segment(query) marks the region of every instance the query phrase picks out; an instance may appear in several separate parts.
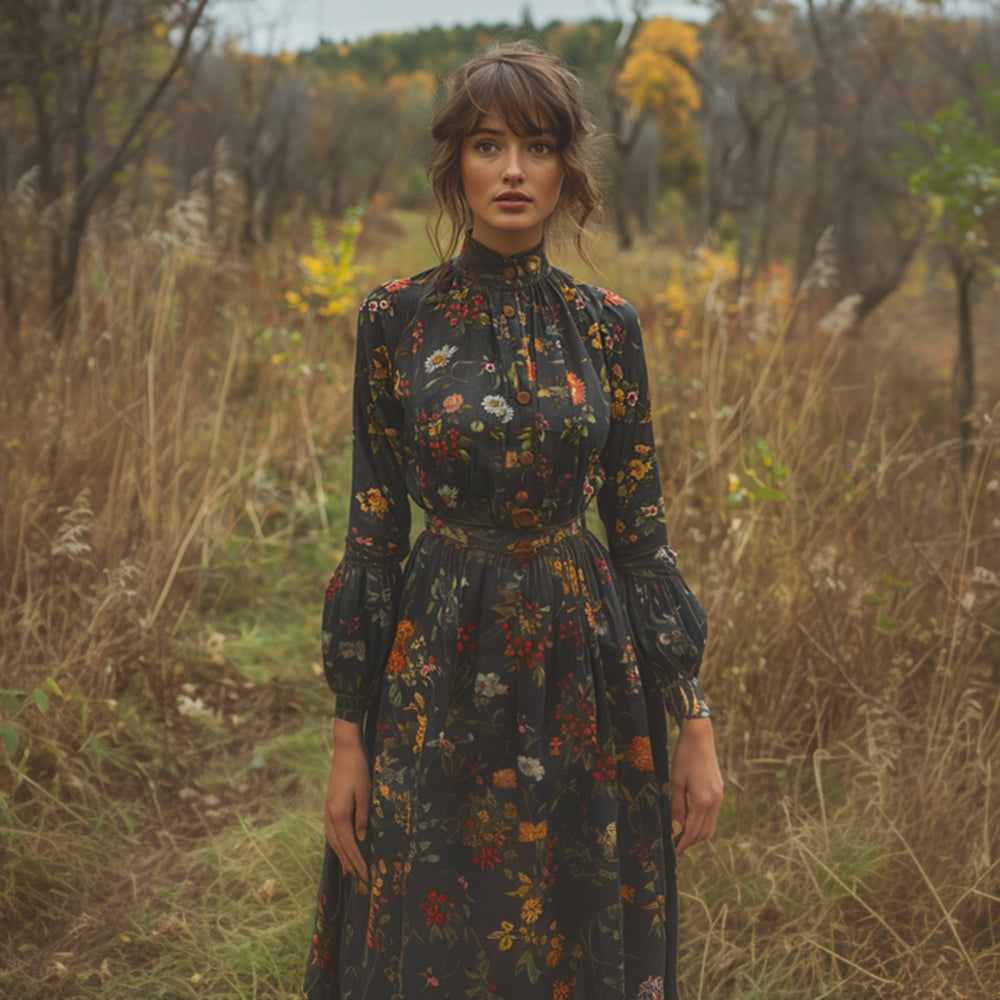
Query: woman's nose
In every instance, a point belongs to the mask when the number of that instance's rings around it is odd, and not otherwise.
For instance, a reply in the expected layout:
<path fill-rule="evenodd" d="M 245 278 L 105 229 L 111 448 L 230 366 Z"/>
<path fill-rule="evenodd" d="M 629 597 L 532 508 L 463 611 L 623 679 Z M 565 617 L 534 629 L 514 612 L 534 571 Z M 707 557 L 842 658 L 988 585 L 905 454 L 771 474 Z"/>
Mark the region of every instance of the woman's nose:
<path fill-rule="evenodd" d="M 505 181 L 513 181 L 523 179 L 523 173 L 518 152 L 513 150 L 508 153 L 504 163 L 502 176 Z"/>

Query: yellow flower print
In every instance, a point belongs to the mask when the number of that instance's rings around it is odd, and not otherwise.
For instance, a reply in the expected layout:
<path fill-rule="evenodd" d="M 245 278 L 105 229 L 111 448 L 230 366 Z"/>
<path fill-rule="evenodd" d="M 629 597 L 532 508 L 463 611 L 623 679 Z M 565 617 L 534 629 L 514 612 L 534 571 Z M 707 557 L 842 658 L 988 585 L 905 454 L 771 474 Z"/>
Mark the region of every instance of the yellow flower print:
<path fill-rule="evenodd" d="M 500 930 L 489 933 L 488 937 L 493 940 L 498 940 L 499 951 L 509 951 L 513 946 L 515 938 L 514 935 L 514 923 L 507 921 L 501 921 Z"/>
<path fill-rule="evenodd" d="M 402 619 L 398 624 L 393 646 L 386 667 L 387 672 L 397 674 L 403 672 L 407 666 L 407 657 L 406 646 L 408 642 L 416 632 L 416 621 Z"/>
<path fill-rule="evenodd" d="M 624 415 L 625 409 L 625 393 L 618 387 L 614 392 L 611 407 L 611 414 L 612 418 L 619 419 Z"/>
<path fill-rule="evenodd" d="M 517 777 L 514 768 L 506 768 L 493 773 L 493 782 L 497 787 L 510 789 L 517 787 Z"/>
<path fill-rule="evenodd" d="M 550 968 L 555 968 L 558 964 L 562 954 L 563 944 L 565 940 L 565 936 L 560 934 L 553 934 L 549 943 L 549 950 L 545 958 L 546 965 Z M 553 922 L 549 929 L 555 930 L 556 924 Z"/>
<path fill-rule="evenodd" d="M 389 507 L 387 500 L 378 488 L 373 487 L 365 491 L 356 493 L 355 497 L 364 512 L 383 516 L 388 513 Z"/>
<path fill-rule="evenodd" d="M 632 477 L 639 481 L 643 480 L 647 475 L 651 468 L 651 462 L 648 461 L 644 462 L 638 459 L 634 459 L 629 462 L 629 471 Z"/>
<path fill-rule="evenodd" d="M 545 839 L 547 836 L 547 821 L 543 819 L 540 823 L 534 824 L 527 822 L 520 822 L 519 827 L 518 838 L 520 842 L 532 842 Z"/>
<path fill-rule="evenodd" d="M 534 924 L 542 914 L 542 900 L 536 897 L 532 897 L 525 900 L 522 907 L 521 916 L 521 920 L 527 925 Z"/>

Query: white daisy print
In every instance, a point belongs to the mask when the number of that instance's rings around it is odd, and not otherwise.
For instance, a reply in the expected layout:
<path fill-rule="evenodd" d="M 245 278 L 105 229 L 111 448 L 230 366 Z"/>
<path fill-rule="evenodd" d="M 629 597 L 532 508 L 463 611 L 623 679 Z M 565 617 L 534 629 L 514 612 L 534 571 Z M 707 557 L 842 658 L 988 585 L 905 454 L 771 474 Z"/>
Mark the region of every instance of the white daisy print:
<path fill-rule="evenodd" d="M 458 350 L 457 346 L 446 346 L 437 349 L 425 360 L 424 367 L 426 372 L 432 373 L 443 368 L 449 360 Z"/>
<path fill-rule="evenodd" d="M 458 487 L 447 485 L 443 485 L 438 487 L 437 491 L 440 497 L 447 507 L 452 508 L 457 507 L 457 500 L 459 491 Z"/>
<path fill-rule="evenodd" d="M 537 758 L 520 755 L 517 760 L 518 768 L 521 772 L 537 781 L 542 779 L 545 772 L 540 760 Z"/>
<path fill-rule="evenodd" d="M 513 409 L 502 396 L 496 395 L 487 395 L 482 402 L 483 408 L 492 415 L 498 418 L 501 423 L 505 424 L 513 419 L 514 413 Z"/>

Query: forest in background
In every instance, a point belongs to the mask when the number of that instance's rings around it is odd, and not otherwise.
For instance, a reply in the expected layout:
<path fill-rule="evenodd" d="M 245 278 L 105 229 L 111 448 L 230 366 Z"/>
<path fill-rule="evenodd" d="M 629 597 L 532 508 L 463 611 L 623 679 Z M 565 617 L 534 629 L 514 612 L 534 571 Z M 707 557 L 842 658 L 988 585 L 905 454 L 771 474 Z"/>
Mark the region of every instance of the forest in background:
<path fill-rule="evenodd" d="M 594 247 L 601 274 L 565 258 L 568 269 L 628 296 L 643 316 L 672 539 L 714 623 L 706 667 L 728 791 L 719 837 L 683 861 L 685 997 L 980 1000 L 1000 994 L 1000 490 L 996 276 L 1000 243 L 1000 14 L 995 4 L 713 2 L 699 25 L 646 16 L 640 1 L 620 20 L 441 28 L 265 57 L 214 40 L 207 0 L 9 0 L 0 11 L 0 997 L 293 997 L 308 940 L 332 708 L 317 666 L 320 595 L 341 550 L 347 506 L 354 310 L 367 286 L 426 267 L 426 129 L 442 73 L 491 40 L 526 36 L 559 53 L 581 74 L 604 140 L 607 213 Z"/>

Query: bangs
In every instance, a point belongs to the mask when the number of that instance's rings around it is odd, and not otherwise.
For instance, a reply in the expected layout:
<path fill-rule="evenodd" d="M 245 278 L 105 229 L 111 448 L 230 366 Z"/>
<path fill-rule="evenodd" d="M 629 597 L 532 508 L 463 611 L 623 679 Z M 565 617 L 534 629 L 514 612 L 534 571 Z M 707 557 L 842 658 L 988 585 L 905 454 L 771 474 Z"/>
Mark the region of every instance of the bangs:
<path fill-rule="evenodd" d="M 555 136 L 560 149 L 568 145 L 573 136 L 573 113 L 567 102 L 561 105 L 556 94 L 551 93 L 551 85 L 546 86 L 547 81 L 535 80 L 522 69 L 502 62 L 480 68 L 479 72 L 470 75 L 463 83 L 462 89 L 467 102 L 467 111 L 460 123 L 464 136 L 478 132 L 486 115 L 493 114 L 500 118 L 513 133 L 521 137 L 550 133 Z"/>

